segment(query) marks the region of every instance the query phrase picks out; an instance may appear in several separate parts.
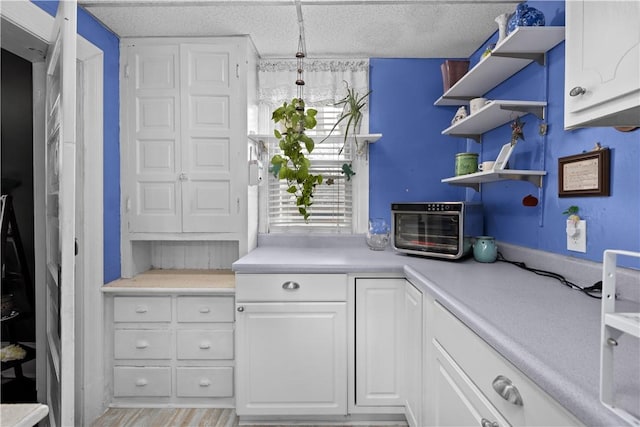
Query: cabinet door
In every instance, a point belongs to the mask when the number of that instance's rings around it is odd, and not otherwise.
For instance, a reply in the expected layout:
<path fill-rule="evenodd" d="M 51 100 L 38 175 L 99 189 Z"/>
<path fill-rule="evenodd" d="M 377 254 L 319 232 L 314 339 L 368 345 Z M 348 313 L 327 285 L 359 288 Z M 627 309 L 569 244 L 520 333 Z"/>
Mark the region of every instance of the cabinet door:
<path fill-rule="evenodd" d="M 577 126 L 582 122 L 593 120 L 633 107 L 639 107 L 640 85 L 638 70 L 640 59 L 640 3 L 636 1 L 576 1 L 566 1 L 566 63 L 565 86 L 565 106 L 566 112 L 565 127 Z M 584 94 L 572 96 L 568 92 L 577 87 L 586 89 Z"/>
<path fill-rule="evenodd" d="M 181 191 L 179 176 L 181 169 L 180 132 L 180 78 L 178 45 L 167 46 L 154 46 L 128 47 L 127 66 L 125 70 L 126 99 L 122 100 L 126 109 L 126 133 L 128 137 L 128 155 L 127 180 L 130 185 L 128 207 L 129 215 L 129 232 L 180 232 L 182 224 Z"/>
<path fill-rule="evenodd" d="M 402 340 L 404 317 L 404 279 L 367 279 L 357 278 L 355 286 L 356 367 L 356 406 L 403 406 L 402 391 L 403 363 L 404 351 Z"/>
<path fill-rule="evenodd" d="M 463 371 L 438 343 L 434 340 L 435 352 L 435 360 L 433 366 L 434 371 L 432 388 L 434 388 L 433 395 L 435 400 L 432 415 L 434 419 L 433 425 L 441 427 L 452 426 L 452 427 L 475 426 L 505 427 L 510 425 L 475 386 Z"/>
<path fill-rule="evenodd" d="M 237 347 L 236 357 L 237 375 L 236 411 L 238 415 L 345 415 L 347 403 L 347 382 L 346 303 L 250 303 L 238 305 L 236 321 Z"/>
<path fill-rule="evenodd" d="M 406 318 L 405 331 L 405 360 L 404 364 L 405 370 L 405 390 L 404 394 L 405 398 L 405 413 L 408 424 L 412 427 L 418 427 L 422 426 L 422 414 L 423 396 L 422 392 L 423 382 L 423 314 L 422 293 L 409 282 L 405 280 L 405 314 Z"/>
<path fill-rule="evenodd" d="M 181 84 L 181 106 L 182 122 L 181 139 L 182 167 L 181 171 L 183 232 L 240 232 L 238 181 L 233 174 L 243 160 L 241 156 L 242 136 L 238 134 L 243 120 L 243 107 L 239 89 L 240 85 L 236 69 L 236 46 L 221 44 L 181 44 L 180 58 L 182 75 Z"/>

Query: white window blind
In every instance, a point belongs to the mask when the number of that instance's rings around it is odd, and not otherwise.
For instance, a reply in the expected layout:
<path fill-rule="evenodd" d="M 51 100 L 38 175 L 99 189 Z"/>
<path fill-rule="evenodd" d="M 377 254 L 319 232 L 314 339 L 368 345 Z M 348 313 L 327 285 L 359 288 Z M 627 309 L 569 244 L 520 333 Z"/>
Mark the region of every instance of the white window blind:
<path fill-rule="evenodd" d="M 310 173 L 323 175 L 323 183 L 317 186 L 314 193 L 313 202 L 309 210 L 311 214 L 307 222 L 299 213 L 295 201 L 295 197 L 286 191 L 288 186 L 285 180 L 279 180 L 269 173 L 268 190 L 268 220 L 270 232 L 278 232 L 304 230 L 351 233 L 352 228 L 353 198 L 352 180 L 348 180 L 346 175 L 342 174 L 343 163 L 351 164 L 353 148 L 349 142 L 343 149 L 344 142 L 340 129 L 336 129 L 331 137 L 321 142 L 335 124 L 342 109 L 331 106 L 315 107 L 318 111 L 316 128 L 304 132 L 310 137 L 314 139 L 315 147 L 313 151 L 309 156 L 312 165 Z M 274 137 L 269 145 L 269 158 L 281 152 Z M 333 184 L 327 185 L 332 180 Z"/>

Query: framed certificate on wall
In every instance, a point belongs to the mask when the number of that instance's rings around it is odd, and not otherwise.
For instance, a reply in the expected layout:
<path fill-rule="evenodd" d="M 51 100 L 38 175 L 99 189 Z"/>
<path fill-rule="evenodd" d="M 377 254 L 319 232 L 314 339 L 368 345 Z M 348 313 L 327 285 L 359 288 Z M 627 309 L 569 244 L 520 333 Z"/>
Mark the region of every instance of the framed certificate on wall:
<path fill-rule="evenodd" d="M 610 150 L 606 148 L 566 157 L 558 158 L 558 197 L 564 197 L 595 196 L 610 196 Z"/>

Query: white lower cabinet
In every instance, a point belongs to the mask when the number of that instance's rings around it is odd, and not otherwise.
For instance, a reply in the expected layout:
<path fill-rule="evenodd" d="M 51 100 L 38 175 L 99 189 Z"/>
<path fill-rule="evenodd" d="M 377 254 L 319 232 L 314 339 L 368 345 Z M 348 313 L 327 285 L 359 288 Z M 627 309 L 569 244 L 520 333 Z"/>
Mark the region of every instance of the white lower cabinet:
<path fill-rule="evenodd" d="M 346 304 L 347 284 L 346 275 L 319 274 L 315 275 L 293 274 L 289 275 L 267 274 L 262 275 L 238 274 L 236 278 L 237 299 L 236 306 L 236 361 L 237 365 L 236 392 L 236 411 L 239 416 L 264 415 L 282 416 L 297 415 L 347 415 L 347 312 Z"/>
<path fill-rule="evenodd" d="M 437 426 L 466 426 L 499 427 L 514 425 L 525 426 L 574 426 L 582 424 L 516 368 L 507 361 L 441 305 L 427 298 L 429 310 L 433 310 L 433 330 L 428 335 L 431 339 L 429 352 L 430 356 L 426 362 L 429 370 L 427 377 L 431 389 L 427 412 L 429 416 L 426 424 Z"/>
<path fill-rule="evenodd" d="M 185 406 L 202 405 L 228 407 L 233 406 L 234 354 L 234 298 L 232 293 L 217 295 L 167 293 L 163 295 L 156 290 L 148 292 L 141 290 L 132 295 L 130 291 L 121 294 L 116 292 L 108 301 L 112 309 L 107 311 L 113 318 L 111 338 L 114 358 L 109 362 L 113 380 L 111 406 L 133 407 L 142 406 Z"/>
<path fill-rule="evenodd" d="M 400 407 L 404 406 L 403 392 L 403 361 L 404 353 L 403 337 L 405 302 L 405 280 L 394 278 L 355 278 L 355 406 L 395 406 Z"/>
<path fill-rule="evenodd" d="M 404 396 L 405 416 L 410 427 L 423 427 L 423 366 L 424 325 L 423 312 L 423 294 L 409 282 L 404 280 L 404 311 L 405 315 L 404 340 Z"/>
<path fill-rule="evenodd" d="M 433 368 L 435 375 L 431 384 L 435 399 L 433 407 L 433 420 L 432 425 L 439 426 L 470 426 L 489 427 L 508 426 L 509 424 L 476 387 L 463 371 L 439 345 L 435 343 L 436 355 Z"/>

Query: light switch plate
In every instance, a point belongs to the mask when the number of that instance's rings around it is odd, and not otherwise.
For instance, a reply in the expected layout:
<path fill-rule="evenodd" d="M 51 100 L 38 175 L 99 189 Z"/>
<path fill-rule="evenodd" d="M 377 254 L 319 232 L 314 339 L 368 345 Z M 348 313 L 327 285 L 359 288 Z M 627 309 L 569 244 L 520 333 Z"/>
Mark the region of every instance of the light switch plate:
<path fill-rule="evenodd" d="M 573 225 L 571 220 L 567 220 L 567 250 L 577 252 L 586 253 L 586 220 L 579 220 L 575 226 L 575 230 L 572 230 Z"/>

